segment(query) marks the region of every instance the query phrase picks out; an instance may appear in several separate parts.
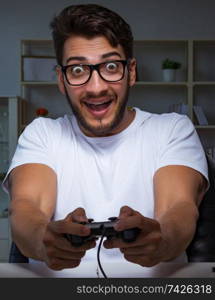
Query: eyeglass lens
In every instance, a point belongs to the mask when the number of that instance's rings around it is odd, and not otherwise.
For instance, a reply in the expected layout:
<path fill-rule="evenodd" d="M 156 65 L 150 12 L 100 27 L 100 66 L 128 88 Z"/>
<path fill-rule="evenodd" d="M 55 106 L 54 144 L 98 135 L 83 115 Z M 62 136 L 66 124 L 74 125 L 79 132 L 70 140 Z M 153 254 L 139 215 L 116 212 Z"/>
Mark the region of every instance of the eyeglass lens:
<path fill-rule="evenodd" d="M 121 80 L 123 78 L 124 72 L 124 64 L 120 61 L 109 61 L 111 62 L 107 62 L 99 64 L 95 66 L 91 65 L 77 64 L 71 65 L 66 68 L 66 76 L 69 83 L 73 85 L 78 85 L 83 84 L 88 81 L 90 77 L 93 70 L 93 68 L 97 70 L 99 74 L 104 80 L 112 82 Z"/>

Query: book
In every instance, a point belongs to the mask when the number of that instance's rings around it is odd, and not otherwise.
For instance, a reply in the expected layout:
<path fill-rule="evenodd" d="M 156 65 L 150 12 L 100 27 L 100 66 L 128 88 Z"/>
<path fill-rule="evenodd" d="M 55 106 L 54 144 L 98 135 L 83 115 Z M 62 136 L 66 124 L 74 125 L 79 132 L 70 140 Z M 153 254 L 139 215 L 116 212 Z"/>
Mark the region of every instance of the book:
<path fill-rule="evenodd" d="M 188 115 L 189 111 L 188 109 L 188 105 L 183 103 L 181 103 L 180 112 L 181 114 Z"/>
<path fill-rule="evenodd" d="M 193 108 L 196 119 L 199 125 L 208 125 L 208 121 L 201 106 L 195 105 L 194 104 Z"/>
<path fill-rule="evenodd" d="M 169 112 L 175 112 L 181 114 L 188 115 L 188 105 L 183 103 L 177 103 L 175 104 L 171 104 L 169 107 Z"/>

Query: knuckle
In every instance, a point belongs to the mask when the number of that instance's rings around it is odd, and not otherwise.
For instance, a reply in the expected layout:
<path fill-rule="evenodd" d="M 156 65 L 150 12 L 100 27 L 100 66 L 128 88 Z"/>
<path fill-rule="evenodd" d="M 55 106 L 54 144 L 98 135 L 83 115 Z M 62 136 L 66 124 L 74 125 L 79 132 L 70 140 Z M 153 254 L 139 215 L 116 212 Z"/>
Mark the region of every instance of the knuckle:
<path fill-rule="evenodd" d="M 65 218 L 64 221 L 66 224 L 72 222 L 73 217 L 73 213 L 69 213 Z"/>
<path fill-rule="evenodd" d="M 58 271 L 63 270 L 63 267 L 56 264 L 52 264 L 54 265 L 48 266 L 53 270 Z"/>
<path fill-rule="evenodd" d="M 141 216 L 137 216 L 137 226 L 141 228 L 144 228 L 145 224 L 145 219 Z"/>
<path fill-rule="evenodd" d="M 147 254 L 154 253 L 155 253 L 156 249 L 157 251 L 157 246 L 154 244 L 150 244 L 152 245 L 148 245 L 145 250 Z"/>
<path fill-rule="evenodd" d="M 84 251 L 83 251 L 79 253 L 79 257 L 82 258 L 83 258 L 86 252 Z"/>
<path fill-rule="evenodd" d="M 123 207 L 122 205 L 121 212 L 126 212 L 131 210 L 132 209 L 128 206 L 124 205 Z"/>
<path fill-rule="evenodd" d="M 85 216 L 85 210 L 81 207 L 79 207 L 75 209 L 71 214 L 72 216 L 76 215 L 81 216 Z"/>
<path fill-rule="evenodd" d="M 80 265 L 81 260 L 75 260 L 77 261 L 73 261 L 72 266 L 72 267 L 76 267 Z"/>
<path fill-rule="evenodd" d="M 51 245 L 53 242 L 53 238 L 49 235 L 45 235 L 42 240 L 43 244 L 47 246 Z"/>
<path fill-rule="evenodd" d="M 48 265 L 48 267 L 52 269 L 53 270 L 62 270 L 63 269 L 63 265 L 62 267 L 56 259 L 50 259 Z"/>
<path fill-rule="evenodd" d="M 155 247 L 156 247 L 160 244 L 162 240 L 162 236 L 161 235 L 159 231 L 159 233 L 157 232 L 153 235 L 152 240 L 152 241 Z"/>
<path fill-rule="evenodd" d="M 131 262 L 132 258 L 130 255 L 129 255 L 125 253 L 124 252 L 124 257 L 126 260 L 130 260 Z"/>
<path fill-rule="evenodd" d="M 149 258 L 145 260 L 144 265 L 144 266 L 148 267 L 152 267 L 157 264 L 157 261 L 151 258 L 152 259 Z"/>
<path fill-rule="evenodd" d="M 126 248 L 120 248 L 121 253 L 126 254 Z"/>
<path fill-rule="evenodd" d="M 85 256 L 85 251 L 83 251 L 73 254 L 73 259 L 81 260 L 79 259 L 83 258 L 84 254 Z"/>
<path fill-rule="evenodd" d="M 62 270 L 66 268 L 74 268 L 80 265 L 81 260 L 79 259 L 75 259 L 69 262 L 65 263 L 65 262 L 63 263 L 60 261 L 56 259 L 51 259 L 47 264 L 48 267 L 53 270 L 58 271 Z"/>
<path fill-rule="evenodd" d="M 56 251 L 55 252 L 54 248 L 48 248 L 46 251 L 47 256 L 51 258 L 55 257 Z"/>
<path fill-rule="evenodd" d="M 125 249 L 121 248 L 119 249 L 122 254 L 124 254 L 124 250 Z"/>
<path fill-rule="evenodd" d="M 65 222 L 66 224 L 65 220 L 58 220 L 60 221 L 56 221 L 55 223 L 56 229 L 57 227 L 57 232 L 64 232 L 65 230 Z"/>
<path fill-rule="evenodd" d="M 83 249 L 84 251 L 94 248 L 96 246 L 96 242 L 90 242 L 86 244 Z"/>
<path fill-rule="evenodd" d="M 128 206 L 122 206 L 120 210 L 120 215 L 124 215 L 127 216 L 132 215 L 133 210 Z"/>
<path fill-rule="evenodd" d="M 129 261 L 140 265 L 144 267 L 151 267 L 157 264 L 158 262 L 154 259 L 148 256 L 144 256 L 144 257 L 128 255 L 124 254 L 124 258 Z"/>

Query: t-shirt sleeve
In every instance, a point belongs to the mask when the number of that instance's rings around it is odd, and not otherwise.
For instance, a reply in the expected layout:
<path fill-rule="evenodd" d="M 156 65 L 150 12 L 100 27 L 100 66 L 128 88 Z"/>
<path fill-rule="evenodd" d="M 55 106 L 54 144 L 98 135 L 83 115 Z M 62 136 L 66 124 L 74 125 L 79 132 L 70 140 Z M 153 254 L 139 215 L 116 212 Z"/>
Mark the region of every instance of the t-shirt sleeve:
<path fill-rule="evenodd" d="M 160 131 L 159 135 L 160 143 L 160 148 L 158 160 L 157 165 L 157 169 L 169 165 L 183 165 L 194 169 L 201 173 L 208 181 L 208 170 L 207 163 L 204 150 L 201 143 L 197 133 L 193 124 L 187 116 L 173 113 L 171 122 L 164 123 L 164 122 L 160 124 Z"/>
<path fill-rule="evenodd" d="M 12 169 L 18 166 L 29 163 L 35 163 L 44 164 L 52 168 L 55 172 L 55 166 L 53 156 L 53 151 L 52 140 L 51 135 L 47 126 L 48 120 L 43 120 L 43 118 L 38 118 L 28 125 L 20 136 L 18 142 L 16 149 L 7 173 L 3 181 L 2 188 L 8 193 L 8 176 Z"/>

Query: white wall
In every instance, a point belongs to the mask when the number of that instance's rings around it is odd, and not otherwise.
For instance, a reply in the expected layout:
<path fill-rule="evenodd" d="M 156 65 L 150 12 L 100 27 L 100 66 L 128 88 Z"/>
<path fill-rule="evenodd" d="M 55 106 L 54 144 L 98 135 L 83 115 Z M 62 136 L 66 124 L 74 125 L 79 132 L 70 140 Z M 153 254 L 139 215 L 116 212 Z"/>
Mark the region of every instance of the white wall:
<path fill-rule="evenodd" d="M 52 0 L 20 0 L 16 1 L 12 0 L 0 0 L 0 77 L 0 95 L 20 95 L 19 78 L 19 66 L 20 44 L 20 39 L 51 39 L 49 27 L 49 23 L 54 14 L 59 12 L 64 7 L 72 4 L 91 3 L 97 3 L 109 7 L 122 15 L 132 26 L 135 39 L 214 39 L 215 21 L 214 13 L 215 11 L 215 0 L 102 0 L 98 1 Z"/>

